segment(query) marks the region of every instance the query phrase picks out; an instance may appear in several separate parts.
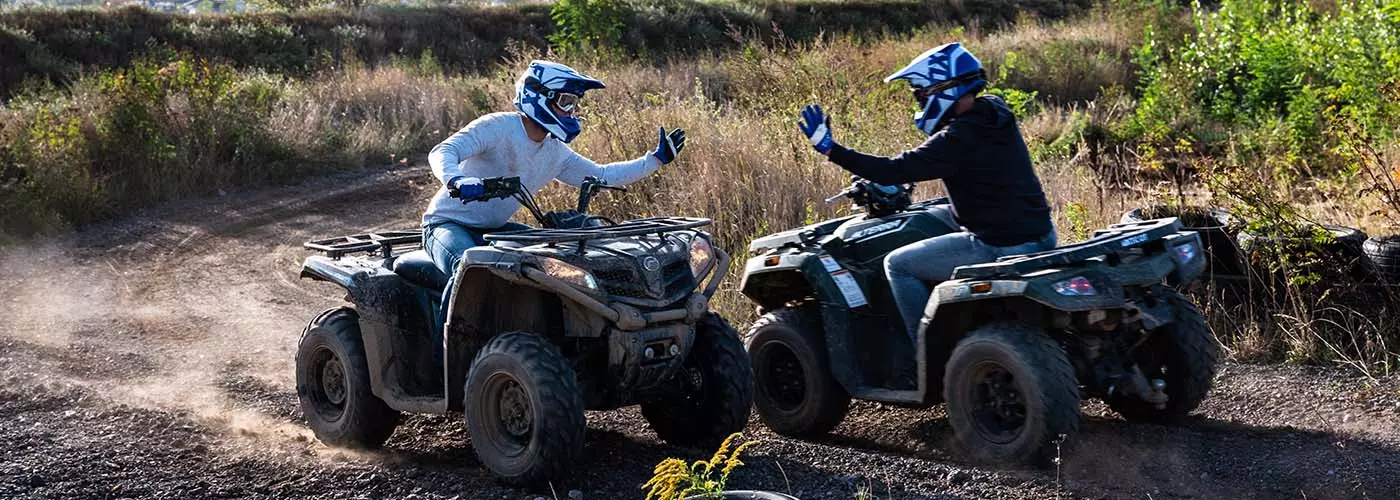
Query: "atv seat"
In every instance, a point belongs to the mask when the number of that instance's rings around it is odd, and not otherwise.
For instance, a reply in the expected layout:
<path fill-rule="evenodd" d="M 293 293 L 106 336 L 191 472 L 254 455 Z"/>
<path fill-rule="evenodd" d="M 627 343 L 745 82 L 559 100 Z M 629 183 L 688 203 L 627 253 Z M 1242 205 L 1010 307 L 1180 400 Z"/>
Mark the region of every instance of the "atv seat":
<path fill-rule="evenodd" d="M 393 272 L 410 283 L 434 290 L 441 291 L 446 288 L 449 277 L 437 268 L 426 251 L 422 250 L 415 250 L 404 254 L 395 259 L 392 268 Z"/>

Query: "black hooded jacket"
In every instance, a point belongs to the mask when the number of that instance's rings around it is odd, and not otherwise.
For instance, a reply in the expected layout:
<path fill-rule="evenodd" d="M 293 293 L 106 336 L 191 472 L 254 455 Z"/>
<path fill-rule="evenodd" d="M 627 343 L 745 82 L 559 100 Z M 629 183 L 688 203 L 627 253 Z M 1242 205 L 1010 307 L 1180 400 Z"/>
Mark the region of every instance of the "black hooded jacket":
<path fill-rule="evenodd" d="M 972 109 L 951 119 L 920 146 L 891 158 L 863 154 L 837 145 L 828 153 L 830 160 L 853 174 L 877 183 L 888 185 L 939 179 L 943 181 L 957 221 L 986 243 L 995 246 L 1010 246 L 1038 240 L 1053 230 L 1049 206 L 1012 112 L 1003 100 L 996 96 L 984 95 L 977 98 Z"/>

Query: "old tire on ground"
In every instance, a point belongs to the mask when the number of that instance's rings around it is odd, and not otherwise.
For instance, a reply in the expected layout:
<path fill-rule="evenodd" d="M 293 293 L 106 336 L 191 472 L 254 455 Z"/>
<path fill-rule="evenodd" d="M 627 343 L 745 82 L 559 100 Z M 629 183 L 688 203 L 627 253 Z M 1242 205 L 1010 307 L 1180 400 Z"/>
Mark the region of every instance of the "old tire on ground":
<path fill-rule="evenodd" d="M 1152 332 L 1148 342 L 1138 348 L 1135 357 L 1144 374 L 1149 380 L 1157 378 L 1165 381 L 1168 401 L 1162 410 L 1136 397 L 1109 397 L 1106 402 L 1115 411 L 1131 422 L 1169 423 L 1179 420 L 1198 407 L 1211 389 L 1221 358 L 1220 348 L 1205 319 L 1196 306 L 1180 293 L 1164 288 L 1158 300 L 1165 300 L 1172 306 L 1174 322 Z"/>
<path fill-rule="evenodd" d="M 1370 261 L 1378 275 L 1384 282 L 1392 284 L 1400 284 L 1400 235 L 1388 235 L 1379 238 L 1373 237 L 1366 240 L 1363 244 L 1363 252 Z"/>
<path fill-rule="evenodd" d="M 1243 231 L 1236 237 L 1243 261 L 1254 277 L 1271 280 L 1273 285 L 1280 287 L 1288 281 L 1288 275 L 1277 265 L 1290 257 L 1302 267 L 1287 270 L 1294 273 L 1315 273 L 1321 276 L 1320 282 L 1331 283 L 1341 280 L 1366 281 L 1373 277 L 1374 272 L 1364 250 L 1367 235 L 1358 229 L 1343 226 L 1323 225 L 1321 229 L 1331 233 L 1331 241 L 1319 244 L 1311 234 L 1272 236 Z M 1309 252 L 1317 253 L 1318 259 L 1298 259 L 1300 255 Z"/>
<path fill-rule="evenodd" d="M 747 423 L 753 399 L 753 373 L 738 334 L 718 313 L 710 312 L 696 324 L 696 342 L 668 390 L 649 395 L 640 404 L 642 415 L 661 439 L 673 445 L 713 450 L 728 436 L 743 429 Z"/>
<path fill-rule="evenodd" d="M 850 396 L 832 376 L 817 310 L 784 307 L 764 315 L 756 321 L 750 329 L 746 347 L 753 367 L 755 388 L 754 405 L 763 423 L 775 432 L 786 436 L 809 437 L 824 435 L 840 424 L 848 411 Z"/>
<path fill-rule="evenodd" d="M 467 377 L 464 396 L 466 425 L 476 454 L 485 467 L 507 483 L 525 485 L 563 476 L 580 454 L 586 425 L 583 403 L 573 368 L 553 344 L 534 334 L 522 332 L 508 332 L 493 337 L 474 359 Z"/>
<path fill-rule="evenodd" d="M 957 344 L 945 368 L 944 394 L 949 422 L 962 449 L 975 460 L 989 462 L 1043 464 L 1056 442 L 1076 432 L 1080 418 L 1080 393 L 1075 373 L 1061 345 L 1042 330 L 1019 323 L 1003 322 L 988 325 L 975 329 Z"/>
<path fill-rule="evenodd" d="M 368 368 L 356 312 L 347 306 L 325 311 L 312 320 L 301 335 L 296 356 L 297 393 L 302 411 L 311 429 L 319 440 L 329 445 L 356 448 L 377 448 L 387 440 L 396 428 L 400 415 L 372 393 Z"/>

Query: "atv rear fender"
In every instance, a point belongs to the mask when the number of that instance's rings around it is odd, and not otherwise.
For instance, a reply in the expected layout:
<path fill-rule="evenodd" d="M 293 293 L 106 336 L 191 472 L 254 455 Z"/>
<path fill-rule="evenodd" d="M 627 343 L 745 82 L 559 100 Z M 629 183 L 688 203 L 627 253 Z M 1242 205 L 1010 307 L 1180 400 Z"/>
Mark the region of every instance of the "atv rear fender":
<path fill-rule="evenodd" d="M 355 287 L 354 274 L 362 272 L 371 271 L 376 267 L 383 266 L 370 266 L 361 259 L 334 259 L 329 257 L 313 255 L 306 258 L 301 271 L 298 277 L 334 283 L 350 291 Z"/>
<path fill-rule="evenodd" d="M 999 279 L 970 278 L 945 281 L 936 286 L 925 309 L 921 329 L 927 328 L 929 323 L 939 324 L 947 315 L 964 315 L 955 304 L 995 302 L 1024 298 L 1049 310 L 1068 312 L 1077 312 L 1134 307 L 1125 293 L 1129 288 L 1151 286 L 1163 283 L 1177 284 L 1194 280 L 1204 268 L 1205 258 L 1201 249 L 1199 235 L 1193 232 L 1181 232 L 1163 238 L 1164 250 L 1126 260 L 1096 258 L 1083 265 L 1035 271 L 1022 276 Z M 1055 284 L 1082 277 L 1093 286 L 1094 295 L 1065 295 L 1055 291 Z M 1191 243 L 1198 250 L 1189 258 L 1179 257 L 1175 248 Z"/>

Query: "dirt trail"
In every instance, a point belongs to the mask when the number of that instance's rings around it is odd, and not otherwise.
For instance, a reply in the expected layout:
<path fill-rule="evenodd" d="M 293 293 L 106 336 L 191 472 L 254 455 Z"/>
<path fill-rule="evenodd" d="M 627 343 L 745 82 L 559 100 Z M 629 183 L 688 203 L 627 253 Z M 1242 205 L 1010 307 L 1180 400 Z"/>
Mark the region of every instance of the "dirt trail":
<path fill-rule="evenodd" d="M 660 444 L 635 410 L 590 413 L 586 457 L 574 477 L 550 490 L 513 490 L 496 484 L 476 463 L 459 417 L 410 417 L 380 453 L 355 453 L 323 447 L 304 429 L 294 392 L 291 361 L 299 331 L 317 311 L 336 305 L 341 295 L 333 286 L 296 279 L 302 242 L 318 236 L 413 226 L 430 189 L 425 168 L 409 167 L 341 175 L 294 186 L 169 204 L 55 240 L 0 251 L 0 498 L 286 498 L 564 498 L 573 489 L 590 498 L 638 498 L 653 465 L 666 456 L 698 457 L 703 453 Z M 1331 369 L 1228 365 L 1195 422 L 1180 428 L 1126 424 L 1098 405 L 1086 405 L 1083 432 L 1066 448 L 1059 472 L 974 467 L 946 452 L 951 433 L 939 410 L 906 410 L 858 402 L 847 421 L 824 441 L 806 442 L 777 437 L 752 421 L 747 434 L 764 442 L 731 479 L 735 486 L 789 491 L 803 498 L 855 498 L 856 489 L 868 488 L 881 498 L 1400 498 L 1400 378 L 1368 380 Z"/>

